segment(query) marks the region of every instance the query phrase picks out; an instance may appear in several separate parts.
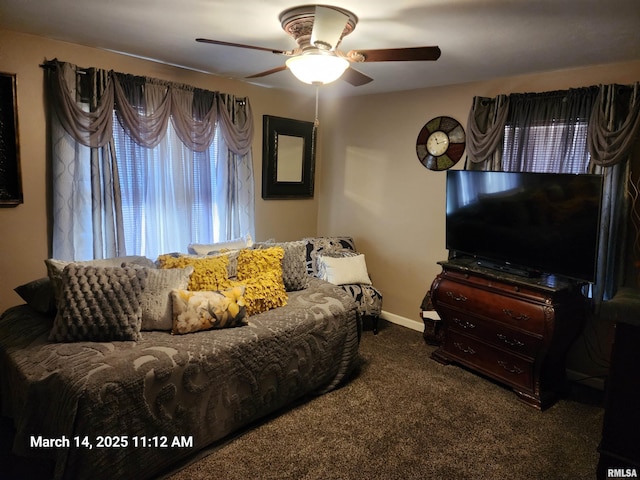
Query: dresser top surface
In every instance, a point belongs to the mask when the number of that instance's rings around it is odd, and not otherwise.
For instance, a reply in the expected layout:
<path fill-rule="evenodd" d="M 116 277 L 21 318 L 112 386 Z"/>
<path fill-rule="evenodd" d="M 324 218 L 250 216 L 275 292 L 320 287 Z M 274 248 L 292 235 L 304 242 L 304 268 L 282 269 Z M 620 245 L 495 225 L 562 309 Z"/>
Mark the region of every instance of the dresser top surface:
<path fill-rule="evenodd" d="M 467 273 L 473 273 L 493 280 L 507 282 L 550 292 L 555 292 L 578 289 L 579 285 L 561 277 L 546 274 L 528 277 L 524 276 L 500 271 L 478 265 L 475 259 L 464 257 L 437 262 L 445 268 Z"/>

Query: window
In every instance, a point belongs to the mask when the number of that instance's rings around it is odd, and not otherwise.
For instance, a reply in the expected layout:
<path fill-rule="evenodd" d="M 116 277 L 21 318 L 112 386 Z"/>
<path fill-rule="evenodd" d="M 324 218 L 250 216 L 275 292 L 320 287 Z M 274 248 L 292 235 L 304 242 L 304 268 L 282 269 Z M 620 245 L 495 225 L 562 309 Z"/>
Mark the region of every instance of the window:
<path fill-rule="evenodd" d="M 587 147 L 587 131 L 588 125 L 585 120 L 579 120 L 574 123 L 553 121 L 548 124 L 541 124 L 525 127 L 509 124 L 505 125 L 503 148 L 503 161 L 504 171 L 522 171 L 548 173 L 584 173 L 588 171 L 590 157 Z"/>
<path fill-rule="evenodd" d="M 206 152 L 194 152 L 183 146 L 170 121 L 165 138 L 154 148 L 146 148 L 136 144 L 118 123 L 114 113 L 114 142 L 120 182 L 124 235 L 127 253 L 155 258 L 162 253 L 184 251 L 188 243 L 212 243 L 221 240 L 218 210 L 215 192 L 219 190 L 217 172 L 219 148 L 219 130 L 215 135 L 214 140 Z"/>
<path fill-rule="evenodd" d="M 159 80 L 92 68 L 84 69 L 70 64 L 54 61 L 48 62 L 51 140 L 53 211 L 52 255 L 57 259 L 81 260 L 129 255 L 144 255 L 150 258 L 174 251 L 186 252 L 189 243 L 210 243 L 254 234 L 254 188 L 252 155 L 253 119 L 248 99 Z"/>

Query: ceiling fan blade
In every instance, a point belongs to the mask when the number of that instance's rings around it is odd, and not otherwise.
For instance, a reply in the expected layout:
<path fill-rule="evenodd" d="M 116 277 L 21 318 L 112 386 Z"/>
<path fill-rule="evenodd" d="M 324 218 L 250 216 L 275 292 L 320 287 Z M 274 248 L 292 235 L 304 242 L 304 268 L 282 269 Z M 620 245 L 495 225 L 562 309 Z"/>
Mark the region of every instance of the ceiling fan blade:
<path fill-rule="evenodd" d="M 217 45 L 237 47 L 240 48 L 251 49 L 270 52 L 276 54 L 286 55 L 290 52 L 268 48 L 248 45 L 214 40 L 203 38 L 196 38 L 196 42 L 207 43 Z"/>
<path fill-rule="evenodd" d="M 373 62 L 400 61 L 430 61 L 437 60 L 441 54 L 439 47 L 435 46 L 427 47 L 414 47 L 404 48 L 382 49 L 360 50 L 352 50 L 346 55 L 356 61 Z M 361 55 L 364 59 L 362 60 L 359 58 Z"/>
<path fill-rule="evenodd" d="M 246 78 L 257 78 L 266 76 L 275 73 L 286 70 L 287 69 L 286 65 L 284 65 L 265 71 L 245 77 Z"/>
<path fill-rule="evenodd" d="M 342 74 L 341 79 L 349 83 L 354 86 L 362 86 L 374 80 L 372 78 L 357 70 L 352 67 L 350 67 Z"/>
<path fill-rule="evenodd" d="M 310 44 L 322 50 L 333 50 L 337 47 L 341 40 L 342 35 L 349 19 L 347 15 L 336 9 L 324 6 L 318 5 L 315 8 L 315 12 L 311 37 Z"/>

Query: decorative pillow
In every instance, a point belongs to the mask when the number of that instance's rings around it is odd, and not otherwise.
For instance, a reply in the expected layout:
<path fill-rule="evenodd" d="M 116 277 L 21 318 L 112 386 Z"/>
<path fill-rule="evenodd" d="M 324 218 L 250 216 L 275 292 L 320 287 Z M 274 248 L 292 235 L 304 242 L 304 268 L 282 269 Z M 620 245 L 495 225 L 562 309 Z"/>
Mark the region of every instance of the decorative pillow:
<path fill-rule="evenodd" d="M 307 273 L 313 276 L 317 276 L 317 268 L 318 270 L 317 259 L 318 255 L 330 253 L 339 250 L 350 250 L 356 252 L 355 243 L 351 237 L 310 237 L 303 239 L 307 242 L 306 247 L 306 261 Z"/>
<path fill-rule="evenodd" d="M 364 254 L 358 254 L 354 256 L 334 257 L 326 255 L 319 255 L 318 260 L 319 278 L 336 285 L 357 284 L 365 284 L 369 285 L 372 283 L 368 274 Z"/>
<path fill-rule="evenodd" d="M 138 340 L 140 336 L 142 310 L 139 299 L 145 284 L 148 269 L 127 267 L 98 267 L 71 263 L 63 269 L 61 279 L 61 297 L 49 340 L 61 342 L 86 341 L 111 341 Z"/>
<path fill-rule="evenodd" d="M 271 248 L 257 250 L 247 249 L 241 250 L 238 259 L 238 271 L 237 280 L 229 282 L 231 286 L 246 285 L 245 300 L 248 315 L 254 315 L 287 304 L 288 296 L 283 282 L 282 263 L 284 252 L 283 247 L 269 247 Z"/>
<path fill-rule="evenodd" d="M 228 267 L 229 259 L 227 255 L 211 256 L 195 256 L 179 254 L 166 254 L 158 257 L 158 264 L 162 269 L 173 268 L 184 268 L 190 265 L 194 267 L 187 289 L 195 291 L 206 290 L 210 291 L 223 289 L 228 286 Z"/>
<path fill-rule="evenodd" d="M 241 250 L 228 250 L 230 251 L 221 252 L 213 255 L 216 256 L 226 256 L 228 259 L 228 263 L 227 268 L 228 278 L 233 278 L 237 276 L 237 260 Z"/>
<path fill-rule="evenodd" d="M 137 265 L 151 268 L 155 267 L 153 261 L 143 256 L 126 256 L 122 257 L 116 257 L 105 259 L 98 259 L 86 261 L 68 261 L 53 259 L 46 259 L 45 262 L 47 269 L 48 275 L 53 285 L 56 302 L 60 299 L 61 291 L 60 279 L 64 268 L 71 263 L 78 265 L 96 266 L 103 267 L 119 267 L 124 263 Z"/>
<path fill-rule="evenodd" d="M 41 278 L 16 287 L 14 290 L 29 306 L 38 312 L 49 315 L 53 315 L 56 311 L 56 301 L 52 283 L 48 276 Z"/>
<path fill-rule="evenodd" d="M 142 320 L 141 331 L 154 330 L 171 330 L 173 326 L 173 314 L 171 302 L 171 291 L 175 289 L 187 289 L 190 279 L 190 277 L 194 270 L 194 266 L 190 265 L 184 268 L 156 269 L 148 269 L 148 274 L 145 288 L 140 297 L 140 302 L 142 309 Z"/>
<path fill-rule="evenodd" d="M 224 328 L 245 325 L 246 308 L 243 295 L 245 290 L 242 285 L 221 291 L 200 291 L 174 290 L 171 293 L 173 308 L 173 323 L 172 334 L 184 334 L 203 330 Z"/>
<path fill-rule="evenodd" d="M 228 241 L 220 242 L 209 244 L 188 244 L 188 251 L 190 254 L 205 255 L 221 252 L 228 250 L 237 250 L 252 246 L 253 242 L 251 237 L 248 233 L 245 237 L 242 237 Z"/>
<path fill-rule="evenodd" d="M 308 275 L 306 269 L 305 259 L 306 251 L 305 249 L 306 245 L 306 241 L 277 242 L 262 242 L 253 244 L 255 249 L 264 249 L 276 246 L 283 248 L 284 252 L 284 257 L 282 261 L 283 277 L 284 286 L 287 291 L 297 291 L 306 288 L 308 280 Z"/>

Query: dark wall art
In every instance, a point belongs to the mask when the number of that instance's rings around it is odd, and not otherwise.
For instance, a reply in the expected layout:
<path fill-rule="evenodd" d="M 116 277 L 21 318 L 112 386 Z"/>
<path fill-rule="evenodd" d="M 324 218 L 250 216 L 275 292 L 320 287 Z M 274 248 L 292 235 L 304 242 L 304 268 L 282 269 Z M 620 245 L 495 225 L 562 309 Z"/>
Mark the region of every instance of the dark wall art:
<path fill-rule="evenodd" d="M 263 115 L 263 154 L 262 199 L 291 199 L 312 198 L 314 193 L 315 152 L 314 137 L 313 133 L 314 123 L 273 116 Z"/>
<path fill-rule="evenodd" d="M 15 207 L 23 202 L 19 153 L 17 104 L 16 87 L 16 75 L 0 72 L 0 207 Z"/>

